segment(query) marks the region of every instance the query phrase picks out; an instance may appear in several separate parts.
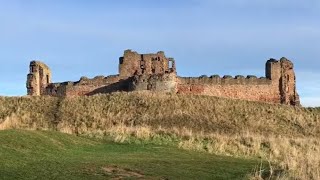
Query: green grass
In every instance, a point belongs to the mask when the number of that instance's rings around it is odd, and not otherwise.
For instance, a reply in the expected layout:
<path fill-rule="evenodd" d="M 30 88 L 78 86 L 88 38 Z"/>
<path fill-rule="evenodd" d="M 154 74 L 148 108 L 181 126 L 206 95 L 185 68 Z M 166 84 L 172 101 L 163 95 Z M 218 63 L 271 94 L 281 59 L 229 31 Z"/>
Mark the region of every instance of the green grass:
<path fill-rule="evenodd" d="M 136 179 L 159 179 L 163 178 L 172 179 L 242 179 L 246 178 L 248 174 L 252 173 L 255 167 L 259 165 L 259 160 L 255 159 L 246 159 L 212 155 L 205 153 L 196 152 L 179 149 L 173 146 L 163 146 L 151 144 L 120 144 L 108 141 L 74 136 L 51 131 L 4 130 L 0 132 L 0 179 L 106 179 L 115 178 Z"/>

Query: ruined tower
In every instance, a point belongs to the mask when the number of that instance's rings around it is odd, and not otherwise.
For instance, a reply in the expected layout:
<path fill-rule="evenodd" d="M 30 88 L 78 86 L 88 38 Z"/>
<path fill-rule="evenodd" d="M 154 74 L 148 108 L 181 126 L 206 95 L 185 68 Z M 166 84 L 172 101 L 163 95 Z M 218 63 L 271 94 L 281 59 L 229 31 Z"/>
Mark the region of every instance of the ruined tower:
<path fill-rule="evenodd" d="M 296 78 L 294 70 L 294 66 L 292 62 L 284 57 L 278 61 L 274 59 L 271 59 L 267 61 L 266 66 L 266 76 L 267 78 L 272 80 L 273 85 L 279 88 L 280 93 L 280 102 L 281 104 L 294 105 L 300 105 L 299 95 L 298 94 L 296 88 Z"/>
<path fill-rule="evenodd" d="M 139 54 L 136 52 L 129 50 L 124 51 L 124 56 L 119 58 L 119 74 L 121 78 L 126 79 L 124 78 L 132 77 L 136 75 L 145 75 L 162 74 L 174 72 L 176 71 L 175 64 L 175 62 L 173 58 L 166 58 L 166 57 L 163 51 L 160 51 L 154 54 Z"/>
<path fill-rule="evenodd" d="M 26 85 L 27 89 L 27 94 L 33 96 L 35 96 L 44 95 L 46 91 L 46 87 L 51 83 L 51 72 L 48 66 L 45 64 L 41 62 L 37 61 L 31 61 L 30 64 L 29 69 L 29 73 L 27 76 L 27 81 Z"/>
<path fill-rule="evenodd" d="M 144 90 L 155 91 L 172 92 L 176 92 L 177 87 L 176 76 L 176 71 L 175 62 L 173 58 L 167 58 L 164 52 L 160 51 L 156 53 L 146 54 L 139 54 L 136 52 L 129 50 L 124 51 L 124 56 L 119 58 L 119 75 L 121 79 L 133 78 L 131 84 L 129 88 L 132 91 L 139 91 Z"/>

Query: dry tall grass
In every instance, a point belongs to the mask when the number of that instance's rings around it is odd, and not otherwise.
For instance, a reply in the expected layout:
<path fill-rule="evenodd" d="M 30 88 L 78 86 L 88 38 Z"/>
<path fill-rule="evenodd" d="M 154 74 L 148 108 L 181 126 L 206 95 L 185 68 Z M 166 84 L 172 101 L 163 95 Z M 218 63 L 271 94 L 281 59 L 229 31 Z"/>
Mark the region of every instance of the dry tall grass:
<path fill-rule="evenodd" d="M 212 153 L 236 156 L 260 156 L 273 162 L 279 168 L 289 172 L 286 178 L 311 179 L 320 179 L 320 110 L 315 108 L 300 108 L 288 106 L 268 104 L 203 96 L 186 96 L 170 94 L 157 94 L 142 92 L 144 93 L 117 93 L 110 95 L 102 95 L 87 97 L 65 98 L 40 97 L 0 98 L 0 129 L 17 128 L 40 129 L 53 129 L 68 133 L 81 134 L 91 134 L 103 136 L 108 133 L 117 141 L 122 142 L 127 140 L 132 136 L 145 140 L 155 139 L 168 136 L 177 138 L 181 148 L 205 151 Z M 276 175 L 282 174 L 275 170 Z"/>

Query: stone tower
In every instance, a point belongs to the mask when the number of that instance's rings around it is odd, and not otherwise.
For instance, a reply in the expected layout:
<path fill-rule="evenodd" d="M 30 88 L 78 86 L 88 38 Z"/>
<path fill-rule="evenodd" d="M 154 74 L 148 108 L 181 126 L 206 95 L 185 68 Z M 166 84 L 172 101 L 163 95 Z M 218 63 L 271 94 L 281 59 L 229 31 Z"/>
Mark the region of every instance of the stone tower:
<path fill-rule="evenodd" d="M 284 57 L 278 61 L 274 59 L 271 59 L 267 61 L 266 66 L 266 76 L 267 78 L 272 80 L 272 84 L 277 88 L 279 88 L 280 94 L 280 103 L 290 105 L 299 106 L 300 104 L 299 96 L 296 89 L 296 78 L 295 73 L 293 68 L 294 66 L 292 62 Z"/>
<path fill-rule="evenodd" d="M 46 87 L 51 83 L 51 72 L 48 66 L 45 64 L 39 61 L 31 61 L 30 64 L 29 69 L 29 73 L 27 76 L 27 81 L 26 85 L 27 89 L 27 94 L 33 96 L 37 96 L 44 95 L 46 91 Z"/>
<path fill-rule="evenodd" d="M 139 54 L 136 52 L 129 50 L 124 51 L 124 56 L 119 58 L 119 73 L 120 77 L 124 79 L 135 76 L 136 75 L 147 75 L 164 74 L 174 72 L 176 71 L 175 66 L 175 62 L 173 58 L 166 58 L 166 57 L 163 51 L 160 51 L 154 54 Z"/>

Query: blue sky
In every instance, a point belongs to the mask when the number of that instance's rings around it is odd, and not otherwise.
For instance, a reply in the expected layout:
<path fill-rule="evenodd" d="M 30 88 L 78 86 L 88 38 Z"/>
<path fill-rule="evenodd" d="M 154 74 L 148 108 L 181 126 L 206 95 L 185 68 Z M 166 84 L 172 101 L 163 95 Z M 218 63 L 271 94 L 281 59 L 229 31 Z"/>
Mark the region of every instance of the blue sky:
<path fill-rule="evenodd" d="M 68 0 L 0 0 L 0 95 L 26 95 L 25 82 L 30 60 L 41 60 L 50 66 L 53 72 L 53 81 L 77 80 L 82 76 L 93 77 L 97 75 L 117 74 L 118 57 L 122 55 L 125 49 L 132 49 L 142 53 L 165 51 L 167 56 L 174 57 L 177 62 L 178 74 L 184 76 L 193 76 L 218 74 L 223 75 L 252 74 L 264 77 L 264 69 L 265 61 L 271 57 L 278 59 L 284 56 L 294 61 L 297 77 L 298 89 L 303 105 L 310 106 L 320 106 L 320 16 L 320 0 L 314 0 L 198 0 Z"/>

